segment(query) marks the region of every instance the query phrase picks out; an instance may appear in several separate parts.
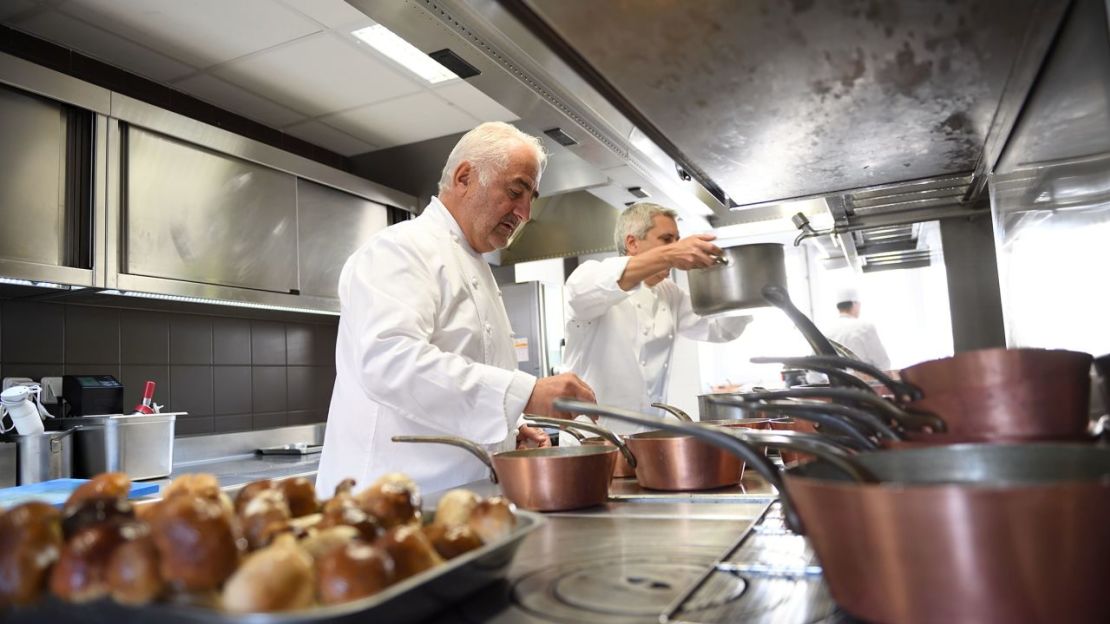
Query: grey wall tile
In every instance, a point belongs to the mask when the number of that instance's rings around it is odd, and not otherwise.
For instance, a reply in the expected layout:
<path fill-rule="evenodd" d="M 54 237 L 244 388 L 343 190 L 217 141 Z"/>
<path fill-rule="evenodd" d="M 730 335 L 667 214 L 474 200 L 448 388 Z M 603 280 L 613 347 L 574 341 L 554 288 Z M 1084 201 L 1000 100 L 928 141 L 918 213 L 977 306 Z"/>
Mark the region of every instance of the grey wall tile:
<path fill-rule="evenodd" d="M 169 361 L 169 317 L 163 313 L 144 311 L 120 310 L 120 334 L 121 364 L 166 365 Z"/>
<path fill-rule="evenodd" d="M 313 325 L 289 323 L 286 327 L 287 359 L 287 365 L 310 365 L 315 364 L 314 340 L 316 335 Z"/>
<path fill-rule="evenodd" d="M 253 413 L 252 428 L 255 430 L 287 426 L 288 421 L 286 412 L 260 413 Z"/>
<path fill-rule="evenodd" d="M 209 415 L 205 416 L 197 416 L 189 415 L 182 417 L 178 417 L 175 422 L 175 436 L 209 434 L 214 433 L 214 421 L 213 416 Z"/>
<path fill-rule="evenodd" d="M 4 350 L 0 360 L 7 362 L 18 362 L 30 364 L 51 364 L 64 362 L 64 309 L 62 305 L 9 301 L 3 305 L 3 320 L 0 326 L 3 335 L 0 344 Z"/>
<path fill-rule="evenodd" d="M 213 328 L 214 364 L 221 365 L 251 365 L 251 322 L 243 319 L 217 318 L 213 320 Z"/>
<path fill-rule="evenodd" d="M 170 394 L 167 409 L 171 411 L 185 411 L 194 416 L 211 416 L 213 412 L 212 366 L 170 366 Z"/>
<path fill-rule="evenodd" d="M 172 315 L 170 319 L 170 364 L 206 365 L 213 363 L 213 334 L 211 317 L 188 315 Z"/>
<path fill-rule="evenodd" d="M 220 433 L 243 431 L 248 431 L 252 429 L 252 416 L 249 412 L 244 414 L 226 414 L 214 416 L 214 433 Z"/>
<path fill-rule="evenodd" d="M 330 405 L 336 374 L 334 367 L 319 366 L 313 368 L 313 406 L 317 408 L 328 409 Z"/>
<path fill-rule="evenodd" d="M 287 374 L 287 393 L 288 401 L 287 410 L 306 410 L 318 407 L 314 400 L 314 367 L 300 366 L 290 366 L 286 368 Z"/>
<path fill-rule="evenodd" d="M 129 413 L 133 407 L 141 401 L 142 392 L 146 381 L 151 380 L 156 383 L 154 402 L 168 407 L 170 395 L 169 374 L 169 365 L 131 365 L 123 364 L 121 368 L 121 374 L 120 379 L 124 386 L 124 413 Z"/>
<path fill-rule="evenodd" d="M 214 366 L 213 371 L 213 388 L 214 414 L 218 415 L 227 414 L 249 414 L 252 410 L 252 381 L 251 366 Z"/>
<path fill-rule="evenodd" d="M 291 426 L 295 425 L 312 424 L 326 421 L 326 413 L 319 410 L 301 410 L 297 411 L 289 411 L 287 417 L 287 424 Z"/>
<path fill-rule="evenodd" d="M 286 408 L 286 368 L 277 366 L 254 366 L 252 370 L 252 398 L 253 412 L 257 413 L 268 412 L 284 412 Z"/>
<path fill-rule="evenodd" d="M 5 361 L 0 368 L 0 376 L 5 377 L 24 377 L 33 379 L 38 382 L 43 376 L 59 376 L 63 375 L 63 365 L 59 363 L 55 364 L 42 364 L 24 363 Z"/>
<path fill-rule="evenodd" d="M 70 305 L 65 307 L 64 360 L 67 364 L 120 364 L 120 322 L 118 309 Z"/>
<path fill-rule="evenodd" d="M 338 323 L 338 319 L 328 324 L 318 325 L 314 326 L 313 351 L 314 349 L 313 363 L 318 365 L 335 367 L 335 348 L 337 339 Z"/>
<path fill-rule="evenodd" d="M 81 375 L 94 376 L 109 375 L 121 381 L 121 366 L 117 364 L 63 364 L 63 375 Z"/>
<path fill-rule="evenodd" d="M 286 343 L 285 328 L 283 323 L 263 321 L 251 321 L 251 339 L 252 365 L 286 365 Z"/>

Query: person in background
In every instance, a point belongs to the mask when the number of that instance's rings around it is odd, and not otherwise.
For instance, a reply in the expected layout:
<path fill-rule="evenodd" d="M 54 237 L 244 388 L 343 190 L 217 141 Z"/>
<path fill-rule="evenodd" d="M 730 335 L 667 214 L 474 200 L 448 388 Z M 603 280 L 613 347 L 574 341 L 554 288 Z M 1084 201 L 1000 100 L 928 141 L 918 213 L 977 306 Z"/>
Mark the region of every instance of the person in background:
<path fill-rule="evenodd" d="M 839 317 L 830 324 L 825 333 L 827 337 L 849 349 L 861 360 L 885 371 L 890 370 L 890 360 L 873 323 L 859 318 L 861 309 L 860 299 L 857 290 L 852 287 L 845 287 L 838 290 L 836 299 Z"/>
<path fill-rule="evenodd" d="M 661 414 L 650 403 L 667 401 L 666 391 L 675 337 L 679 334 L 695 340 L 723 342 L 737 338 L 750 321 L 750 317 L 704 318 L 693 313 L 690 296 L 668 277 L 672 269 L 688 270 L 712 265 L 722 252 L 713 242 L 713 234 L 698 234 L 679 239 L 675 210 L 642 201 L 626 209 L 617 219 L 615 241 L 619 257 L 582 263 L 569 277 L 566 284 L 566 367 L 580 375 L 594 390 L 599 403 L 651 414 Z M 637 432 L 639 428 L 603 417 L 599 423 L 622 434 Z"/>
<path fill-rule="evenodd" d="M 561 395 L 593 402 L 594 392 L 573 373 L 539 379 L 518 370 L 509 322 L 496 282 L 482 254 L 505 246 L 516 228 L 528 218 L 546 157 L 539 140 L 505 123 L 485 123 L 465 134 L 451 152 L 443 169 L 437 194 L 420 216 L 377 232 L 346 260 L 339 279 L 341 312 L 336 350 L 336 375 L 316 487 L 329 495 L 342 479 L 352 477 L 365 486 L 384 473 L 404 471 L 424 490 L 441 490 L 487 478 L 487 467 L 464 450 L 439 445 L 397 444 L 390 439 L 398 435 L 456 435 L 478 442 L 492 451 L 509 450 L 520 444 L 550 444 L 541 429 L 522 426 L 522 412 L 567 418 L 553 409 L 552 402 Z"/>

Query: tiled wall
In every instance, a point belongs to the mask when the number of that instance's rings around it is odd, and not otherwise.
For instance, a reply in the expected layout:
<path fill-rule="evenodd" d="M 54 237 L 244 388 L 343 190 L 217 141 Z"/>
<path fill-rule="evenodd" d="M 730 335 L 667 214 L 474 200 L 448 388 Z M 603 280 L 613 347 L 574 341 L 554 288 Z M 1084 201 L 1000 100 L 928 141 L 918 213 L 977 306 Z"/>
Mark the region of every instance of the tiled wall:
<path fill-rule="evenodd" d="M 295 322 L 250 319 L 208 314 L 189 314 L 81 305 L 7 300 L 0 302 L 0 376 L 38 378 L 68 374 L 112 374 L 125 385 L 124 410 L 138 403 L 145 379 L 158 383 L 155 400 L 169 411 L 188 411 L 190 416 L 177 420 L 177 435 L 221 433 L 325 421 L 335 375 L 334 359 L 337 319 L 323 316 Z"/>

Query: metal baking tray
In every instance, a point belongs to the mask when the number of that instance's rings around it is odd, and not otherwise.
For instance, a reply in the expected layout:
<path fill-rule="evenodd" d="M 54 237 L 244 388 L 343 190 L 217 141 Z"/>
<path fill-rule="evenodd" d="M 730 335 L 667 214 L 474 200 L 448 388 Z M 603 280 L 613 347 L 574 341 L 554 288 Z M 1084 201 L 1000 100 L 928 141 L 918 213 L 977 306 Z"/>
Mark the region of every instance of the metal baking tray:
<path fill-rule="evenodd" d="M 51 597 L 35 605 L 7 610 L 0 609 L 0 621 L 23 623 L 49 623 L 117 624 L 124 622 L 156 622 L 160 624 L 231 624 L 356 623 L 375 622 L 408 623 L 424 620 L 489 584 L 506 578 L 509 567 L 523 539 L 547 521 L 541 514 L 517 509 L 515 513 L 518 522 L 512 533 L 500 542 L 489 544 L 451 560 L 442 565 L 398 583 L 375 595 L 357 601 L 299 611 L 275 613 L 233 614 L 211 609 L 164 604 L 133 607 L 119 605 L 108 599 L 86 604 L 70 604 Z"/>

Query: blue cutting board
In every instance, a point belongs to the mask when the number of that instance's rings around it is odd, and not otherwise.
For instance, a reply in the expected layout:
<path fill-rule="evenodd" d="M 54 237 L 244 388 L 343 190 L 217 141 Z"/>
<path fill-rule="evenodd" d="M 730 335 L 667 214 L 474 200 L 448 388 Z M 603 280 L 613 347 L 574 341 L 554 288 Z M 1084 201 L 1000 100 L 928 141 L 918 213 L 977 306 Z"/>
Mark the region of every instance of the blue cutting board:
<path fill-rule="evenodd" d="M 6 509 L 19 504 L 33 500 L 38 500 L 60 507 L 76 488 L 90 480 L 86 479 L 56 479 L 34 484 L 0 489 L 0 507 Z M 157 484 L 148 483 L 132 483 L 129 498 L 135 498 L 158 493 L 161 487 Z"/>

